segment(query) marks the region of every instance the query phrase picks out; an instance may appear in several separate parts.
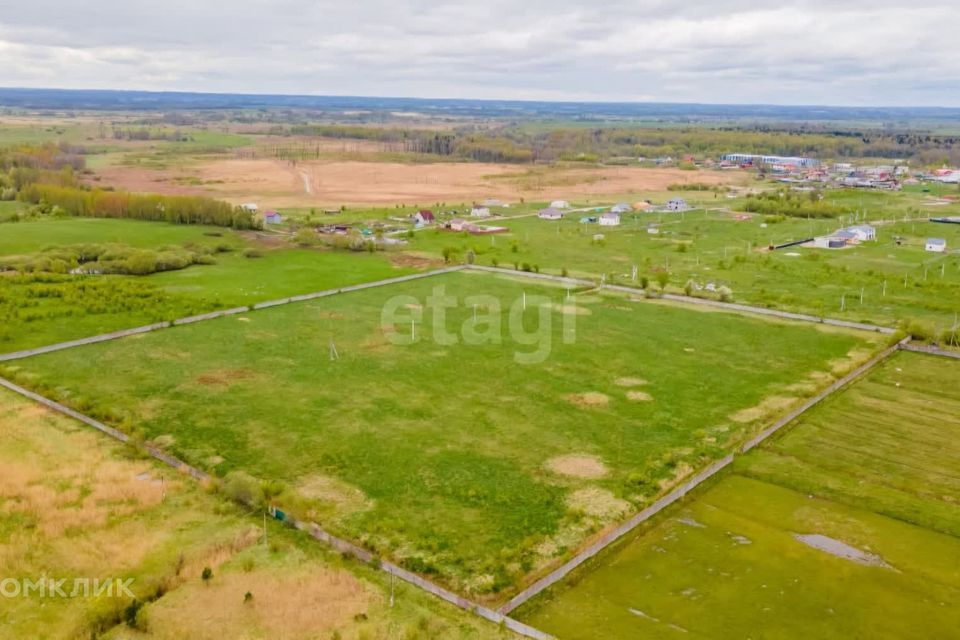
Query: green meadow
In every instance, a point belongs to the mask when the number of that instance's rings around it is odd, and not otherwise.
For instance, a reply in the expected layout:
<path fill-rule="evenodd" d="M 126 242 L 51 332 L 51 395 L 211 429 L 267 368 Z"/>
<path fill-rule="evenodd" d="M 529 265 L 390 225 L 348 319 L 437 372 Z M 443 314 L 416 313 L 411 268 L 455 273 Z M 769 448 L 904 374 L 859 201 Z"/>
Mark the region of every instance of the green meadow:
<path fill-rule="evenodd" d="M 692 470 L 722 455 L 773 417 L 868 356 L 880 337 L 714 312 L 706 312 L 594 292 L 573 292 L 516 278 L 476 273 L 459 273 L 285 306 L 9 363 L 2 372 L 90 414 L 98 416 L 219 475 L 242 474 L 273 483 L 270 492 L 288 509 L 463 591 L 490 598 L 521 585 L 540 569 L 568 557 L 589 535 L 639 509 Z M 438 318 L 437 286 L 458 302 Z"/>
<path fill-rule="evenodd" d="M 402 275 L 412 270 L 394 266 L 384 254 L 363 254 L 295 248 L 284 240 L 266 245 L 255 237 L 220 228 L 110 219 L 63 218 L 31 220 L 0 225 L 0 257 L 39 255 L 46 249 L 87 244 L 107 244 L 144 249 L 157 249 L 170 246 L 210 251 L 210 264 L 197 264 L 184 269 L 143 276 L 106 275 L 78 276 L 47 274 L 4 275 L 0 280 L 0 352 L 9 352 L 210 311 Z"/>
<path fill-rule="evenodd" d="M 260 513 L 248 513 L 226 498 L 68 418 L 43 410 L 30 401 L 3 390 L 0 394 L 0 561 L 5 580 L 62 579 L 65 598 L 33 591 L 4 599 L 0 615 L 0 639 L 39 638 L 95 638 L 158 640 L 253 637 L 316 638 L 432 637 L 481 639 L 503 637 L 495 627 L 403 583 L 391 585 L 388 577 L 374 568 L 344 558 L 301 533 L 271 521 L 264 540 Z M 93 581 L 127 580 L 129 594 L 112 587 L 110 596 L 94 596 Z M 89 590 L 73 593 L 75 579 L 88 581 Z M 135 599 L 141 606 L 132 617 L 127 615 Z M 213 578 L 202 580 L 203 568 L 210 567 Z M 390 590 L 394 591 L 394 605 L 388 606 Z M 14 587 L 5 582 L 5 595 Z"/>
<path fill-rule="evenodd" d="M 926 237 L 945 237 L 950 248 L 960 247 L 960 225 L 938 224 L 919 219 L 919 205 L 907 195 L 840 193 L 830 197 L 856 199 L 847 205 L 867 212 L 871 220 L 884 216 L 891 222 L 877 226 L 877 241 L 838 251 L 796 247 L 770 252 L 760 251 L 766 247 L 825 234 L 844 226 L 837 220 L 801 220 L 788 218 L 774 222 L 761 215 L 739 221 L 731 211 L 701 209 L 684 213 L 631 213 L 623 216 L 621 227 L 600 227 L 596 224 L 580 224 L 580 218 L 598 213 L 570 213 L 561 221 L 543 221 L 534 216 L 486 223 L 506 227 L 510 232 L 493 236 L 478 236 L 435 229 L 418 231 L 410 248 L 439 256 L 446 252 L 456 262 L 472 251 L 478 264 L 535 269 L 556 274 L 566 270 L 569 274 L 629 284 L 655 283 L 660 272 L 668 273 L 667 289 L 680 294 L 688 287 L 729 286 L 735 301 L 793 311 L 893 326 L 905 318 L 920 320 L 939 332 L 953 325 L 960 302 L 960 258 L 955 254 L 930 254 L 923 249 Z M 923 208 L 922 215 L 958 215 L 960 207 Z M 705 202 L 705 206 L 729 206 L 736 210 L 737 201 Z M 648 233 L 649 226 L 656 226 L 658 234 Z M 636 280 L 631 276 L 634 265 L 638 271 Z M 887 207 L 879 211 L 868 206 Z"/>
<path fill-rule="evenodd" d="M 683 504 L 663 514 L 637 535 L 605 553 L 557 587 L 517 612 L 520 618 L 562 638 L 652 637 L 671 638 L 689 635 L 710 637 L 817 638 L 953 638 L 960 622 L 960 479 L 955 472 L 960 466 L 960 362 L 904 352 L 804 416 L 786 433 L 737 461 L 732 472 Z"/>

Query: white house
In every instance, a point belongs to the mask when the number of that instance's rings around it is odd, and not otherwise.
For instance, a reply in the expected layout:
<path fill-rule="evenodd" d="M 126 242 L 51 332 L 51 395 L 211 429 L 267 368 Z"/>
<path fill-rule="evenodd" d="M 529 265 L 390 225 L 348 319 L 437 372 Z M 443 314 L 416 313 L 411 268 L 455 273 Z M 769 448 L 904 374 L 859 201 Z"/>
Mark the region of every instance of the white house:
<path fill-rule="evenodd" d="M 690 208 L 686 201 L 682 198 L 674 198 L 669 201 L 666 206 L 666 209 L 670 211 L 685 211 Z"/>
<path fill-rule="evenodd" d="M 613 212 L 612 211 L 603 213 L 599 216 L 599 226 L 619 226 L 621 222 L 621 218 L 619 213 Z"/>
<path fill-rule="evenodd" d="M 942 238 L 927 238 L 925 246 L 925 250 L 928 252 L 934 252 L 941 253 L 946 251 L 947 245 L 946 240 Z"/>
<path fill-rule="evenodd" d="M 876 230 L 872 225 L 862 224 L 849 227 L 845 230 L 854 234 L 858 242 L 872 241 L 876 240 Z"/>
<path fill-rule="evenodd" d="M 412 220 L 416 226 L 422 226 L 430 224 L 436 220 L 433 212 L 429 210 L 421 210 L 412 215 Z"/>
<path fill-rule="evenodd" d="M 483 218 L 490 217 L 491 213 L 489 207 L 475 206 L 471 210 L 470 215 L 473 217 L 479 217 Z"/>
<path fill-rule="evenodd" d="M 557 209 L 566 209 L 571 207 L 568 201 L 562 200 L 553 201 L 550 205 L 550 208 Z"/>
<path fill-rule="evenodd" d="M 254 203 L 245 203 L 240 205 L 240 208 L 245 211 L 252 212 L 258 212 L 258 205 Z"/>
<path fill-rule="evenodd" d="M 539 211 L 537 216 L 541 219 L 546 220 L 560 220 L 563 216 L 563 212 L 557 208 L 553 207 L 549 207 Z"/>

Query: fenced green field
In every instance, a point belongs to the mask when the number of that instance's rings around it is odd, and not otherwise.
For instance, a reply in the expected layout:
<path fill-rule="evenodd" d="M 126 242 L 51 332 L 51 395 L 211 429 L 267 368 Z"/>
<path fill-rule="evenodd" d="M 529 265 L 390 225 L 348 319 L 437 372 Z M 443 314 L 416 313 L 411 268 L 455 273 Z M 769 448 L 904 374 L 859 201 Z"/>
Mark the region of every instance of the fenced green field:
<path fill-rule="evenodd" d="M 161 445 L 176 455 L 221 475 L 240 471 L 265 481 L 280 481 L 281 503 L 420 572 L 473 594 L 494 594 L 517 587 L 540 568 L 569 556 L 590 534 L 640 508 L 692 470 L 722 455 L 761 425 L 867 357 L 881 337 L 630 300 L 622 296 L 583 292 L 568 301 L 564 288 L 480 273 L 457 273 L 260 311 L 14 362 L 2 369 L 7 375 Z M 431 297 L 439 285 L 457 300 L 441 328 Z M 468 343 L 500 322 L 499 342 Z M 382 310 L 392 303 L 400 319 L 383 324 Z M 395 344 L 417 332 L 414 345 Z"/>
<path fill-rule="evenodd" d="M 960 600 L 960 446 L 960 362 L 904 352 L 804 416 L 788 432 L 736 462 L 733 472 L 682 506 L 660 516 L 640 535 L 603 555 L 588 568 L 518 612 L 520 618 L 564 638 L 651 637 L 759 637 L 876 638 L 951 637 L 957 629 Z"/>

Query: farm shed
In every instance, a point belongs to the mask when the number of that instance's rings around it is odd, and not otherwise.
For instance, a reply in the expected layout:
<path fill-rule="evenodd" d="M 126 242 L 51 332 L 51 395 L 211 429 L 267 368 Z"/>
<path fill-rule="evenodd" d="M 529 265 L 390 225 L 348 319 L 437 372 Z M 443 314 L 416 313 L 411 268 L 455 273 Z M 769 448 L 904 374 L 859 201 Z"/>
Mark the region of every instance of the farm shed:
<path fill-rule="evenodd" d="M 945 252 L 947 247 L 947 243 L 945 239 L 941 238 L 927 238 L 925 246 L 925 250 L 928 252 L 935 252 L 940 253 Z"/>
<path fill-rule="evenodd" d="M 550 203 L 550 208 L 559 209 L 566 209 L 571 207 L 568 201 L 562 200 L 557 200 Z"/>
<path fill-rule="evenodd" d="M 669 201 L 666 205 L 666 209 L 670 211 L 686 211 L 690 208 L 687 202 L 682 198 L 674 198 Z"/>
<path fill-rule="evenodd" d="M 612 212 L 607 212 L 600 215 L 599 220 L 600 226 L 619 226 L 621 221 L 620 214 Z"/>
<path fill-rule="evenodd" d="M 548 207 L 538 212 L 538 218 L 545 220 L 560 220 L 563 216 L 563 212 L 557 208 L 553 207 Z"/>
<path fill-rule="evenodd" d="M 876 230 L 873 226 L 864 224 L 848 227 L 845 231 L 852 233 L 858 242 L 871 241 L 876 240 Z"/>
<path fill-rule="evenodd" d="M 264 215 L 264 224 L 280 224 L 282 221 L 282 216 L 278 212 L 270 210 L 272 211 L 267 211 Z"/>
<path fill-rule="evenodd" d="M 489 207 L 475 206 L 470 210 L 470 215 L 473 217 L 489 217 L 491 214 Z"/>
<path fill-rule="evenodd" d="M 631 210 L 631 206 L 624 203 L 620 203 L 613 206 L 610 211 L 613 213 L 618 214 L 629 212 Z"/>

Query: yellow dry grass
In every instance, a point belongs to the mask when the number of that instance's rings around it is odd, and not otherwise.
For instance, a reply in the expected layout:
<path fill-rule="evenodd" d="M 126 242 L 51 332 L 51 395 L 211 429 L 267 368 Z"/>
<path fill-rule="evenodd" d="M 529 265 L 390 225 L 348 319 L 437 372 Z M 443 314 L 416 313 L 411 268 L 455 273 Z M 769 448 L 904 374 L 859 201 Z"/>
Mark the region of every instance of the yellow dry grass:
<path fill-rule="evenodd" d="M 631 506 L 629 502 L 615 497 L 610 491 L 596 487 L 589 487 L 572 492 L 567 498 L 567 508 L 576 513 L 581 513 L 605 521 L 616 519 L 628 511 Z"/>
<path fill-rule="evenodd" d="M 744 424 L 769 418 L 778 414 L 784 411 L 797 402 L 798 398 L 791 396 L 783 396 L 776 395 L 765 398 L 759 405 L 738 411 L 730 415 L 730 419 L 737 423 Z"/>
<path fill-rule="evenodd" d="M 564 397 L 567 401 L 576 406 L 590 408 L 598 408 L 608 406 L 610 398 L 605 394 L 597 392 L 582 392 L 584 393 L 570 394 Z"/>
<path fill-rule="evenodd" d="M 604 463 L 598 457 L 584 454 L 572 454 L 553 458 L 547 461 L 546 466 L 550 471 L 557 474 L 576 478 L 589 479 L 597 479 L 608 475 L 608 470 Z"/>

